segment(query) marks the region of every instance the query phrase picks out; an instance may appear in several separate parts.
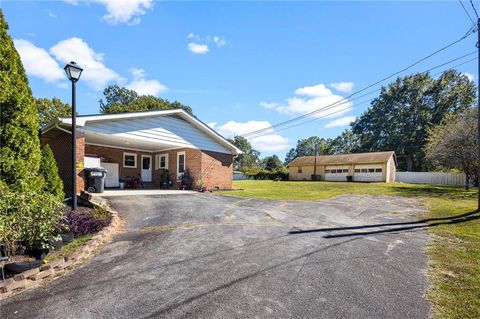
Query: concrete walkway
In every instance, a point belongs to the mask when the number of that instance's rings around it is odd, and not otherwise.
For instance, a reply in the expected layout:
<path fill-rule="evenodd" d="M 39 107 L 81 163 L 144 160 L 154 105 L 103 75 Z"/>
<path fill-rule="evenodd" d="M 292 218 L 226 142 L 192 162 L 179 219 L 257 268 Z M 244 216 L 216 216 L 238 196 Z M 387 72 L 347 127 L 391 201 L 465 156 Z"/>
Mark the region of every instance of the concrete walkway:
<path fill-rule="evenodd" d="M 186 190 L 176 190 L 154 189 L 112 189 L 108 190 L 105 190 L 104 193 L 92 193 L 92 196 L 97 197 L 106 197 L 129 196 L 148 196 L 157 195 L 155 196 L 164 195 L 178 195 L 197 194 L 198 192 Z"/>

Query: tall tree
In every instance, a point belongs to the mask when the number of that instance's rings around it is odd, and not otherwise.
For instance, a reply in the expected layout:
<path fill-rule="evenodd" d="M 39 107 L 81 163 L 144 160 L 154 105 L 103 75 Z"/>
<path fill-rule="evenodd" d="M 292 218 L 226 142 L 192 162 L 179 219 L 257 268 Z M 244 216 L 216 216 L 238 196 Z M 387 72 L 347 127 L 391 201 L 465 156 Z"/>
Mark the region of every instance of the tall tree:
<path fill-rule="evenodd" d="M 38 175 L 41 155 L 38 133 L 39 126 L 36 107 L 22 63 L 11 38 L 7 33 L 8 25 L 4 18 L 2 10 L 0 10 L 0 124 L 0 183 L 5 184 L 9 187 L 21 190 L 28 189 L 42 189 L 42 178 Z"/>
<path fill-rule="evenodd" d="M 284 161 L 284 165 L 287 165 L 297 157 L 297 153 L 295 148 L 291 148 L 286 154 L 285 160 Z"/>
<path fill-rule="evenodd" d="M 351 131 L 352 130 L 345 130 L 338 136 L 331 141 L 331 146 L 330 150 L 331 154 L 347 154 L 356 152 L 360 148 L 360 144 L 358 136 Z"/>
<path fill-rule="evenodd" d="M 71 116 L 72 108 L 68 103 L 64 103 L 58 98 L 55 97 L 51 99 L 46 98 L 42 98 L 34 99 L 37 107 L 39 120 L 40 122 L 40 126 L 43 126 L 60 117 L 64 117 Z"/>
<path fill-rule="evenodd" d="M 237 156 L 234 161 L 234 170 L 242 170 L 248 167 L 258 167 L 260 161 L 259 156 L 260 158 L 260 152 L 254 149 L 248 140 L 243 137 L 239 136 L 235 136 L 233 139 L 229 139 L 229 141 L 244 153 Z"/>
<path fill-rule="evenodd" d="M 312 136 L 305 139 L 301 139 L 297 141 L 297 144 L 295 149 L 292 148 L 287 154 L 284 162 L 286 165 L 294 159 L 298 157 L 305 156 L 311 156 L 315 155 L 315 150 L 317 155 L 326 155 L 331 154 L 331 147 L 332 139 L 326 139 L 316 136 Z"/>
<path fill-rule="evenodd" d="M 156 110 L 182 109 L 193 116 L 192 109 L 188 106 L 184 105 L 177 101 L 171 102 L 167 100 L 148 95 L 140 95 L 133 90 L 121 87 L 117 85 L 110 85 L 103 92 L 105 100 L 102 99 L 99 101 L 101 113 L 106 114 L 116 113 L 137 112 Z"/>
<path fill-rule="evenodd" d="M 428 130 L 428 134 L 427 143 L 425 147 L 426 157 L 434 164 L 440 167 L 450 169 L 454 168 L 462 170 L 467 175 L 466 187 L 468 189 L 470 177 L 475 177 L 479 166 L 480 160 L 478 157 L 477 124 L 477 108 L 468 108 L 468 109 L 454 113 L 447 114 L 441 124 L 433 127 Z"/>
<path fill-rule="evenodd" d="M 386 87 L 382 87 L 379 97 L 373 100 L 370 108 L 352 124 L 352 132 L 359 137 L 361 151 L 371 151 L 394 150 L 397 154 L 400 168 L 412 171 L 426 169 L 424 148 L 428 129 L 433 126 L 439 124 L 447 113 L 471 107 L 475 100 L 475 85 L 464 75 L 454 70 L 445 71 L 439 78 L 434 79 L 427 73 L 420 73 L 398 79 Z"/>
<path fill-rule="evenodd" d="M 266 157 L 262 160 L 262 165 L 264 169 L 272 171 L 283 167 L 281 160 L 279 159 L 277 155 L 274 155 Z"/>

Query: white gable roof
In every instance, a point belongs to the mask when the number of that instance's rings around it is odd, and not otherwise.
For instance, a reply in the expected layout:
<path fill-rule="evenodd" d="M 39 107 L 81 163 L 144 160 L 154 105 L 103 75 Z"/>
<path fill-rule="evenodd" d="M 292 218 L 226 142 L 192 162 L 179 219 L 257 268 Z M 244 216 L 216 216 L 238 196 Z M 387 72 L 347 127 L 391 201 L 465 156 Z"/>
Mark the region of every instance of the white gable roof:
<path fill-rule="evenodd" d="M 110 142 L 119 144 L 122 140 L 126 144 L 133 145 L 153 151 L 160 151 L 161 149 L 186 147 L 236 155 L 243 152 L 207 125 L 181 109 L 174 110 L 166 110 L 142 112 L 98 115 L 78 116 L 76 122 L 77 126 L 83 128 L 87 142 L 92 141 L 103 144 Z M 71 118 L 59 118 L 60 124 L 71 125 Z M 52 125 L 44 128 L 48 130 Z"/>

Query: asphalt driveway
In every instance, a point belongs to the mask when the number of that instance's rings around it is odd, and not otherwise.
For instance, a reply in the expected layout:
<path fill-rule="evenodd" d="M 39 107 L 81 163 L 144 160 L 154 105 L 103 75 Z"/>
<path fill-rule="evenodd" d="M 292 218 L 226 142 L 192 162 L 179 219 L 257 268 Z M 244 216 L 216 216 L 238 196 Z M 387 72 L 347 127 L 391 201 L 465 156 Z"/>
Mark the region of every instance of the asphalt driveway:
<path fill-rule="evenodd" d="M 128 229 L 103 248 L 99 254 L 88 264 L 51 283 L 0 302 L 0 317 L 7 318 L 428 318 L 429 305 L 423 297 L 427 286 L 425 272 L 427 261 L 423 252 L 428 236 L 413 216 L 421 211 L 419 202 L 414 199 L 349 195 L 317 202 L 244 199 L 203 194 L 186 195 L 119 197 L 108 198 L 111 204 L 128 221 Z"/>

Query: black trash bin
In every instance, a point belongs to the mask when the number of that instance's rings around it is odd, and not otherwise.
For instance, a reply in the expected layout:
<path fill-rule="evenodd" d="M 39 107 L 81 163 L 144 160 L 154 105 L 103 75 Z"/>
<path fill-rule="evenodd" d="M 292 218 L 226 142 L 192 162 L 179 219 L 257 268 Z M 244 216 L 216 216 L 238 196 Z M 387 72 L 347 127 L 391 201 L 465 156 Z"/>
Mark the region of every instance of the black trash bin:
<path fill-rule="evenodd" d="M 88 192 L 95 193 L 103 193 L 104 191 L 105 180 L 107 172 L 106 168 L 98 167 L 96 168 L 85 168 L 84 171 L 86 179 L 86 189 Z"/>

